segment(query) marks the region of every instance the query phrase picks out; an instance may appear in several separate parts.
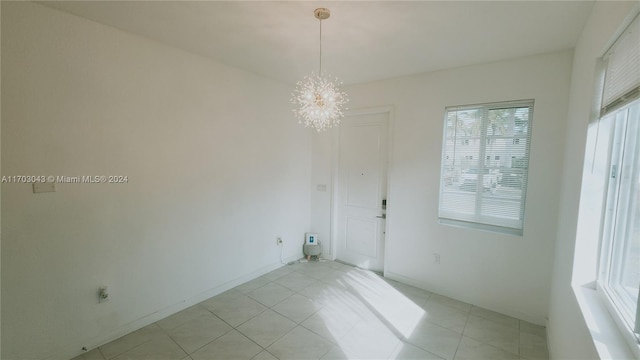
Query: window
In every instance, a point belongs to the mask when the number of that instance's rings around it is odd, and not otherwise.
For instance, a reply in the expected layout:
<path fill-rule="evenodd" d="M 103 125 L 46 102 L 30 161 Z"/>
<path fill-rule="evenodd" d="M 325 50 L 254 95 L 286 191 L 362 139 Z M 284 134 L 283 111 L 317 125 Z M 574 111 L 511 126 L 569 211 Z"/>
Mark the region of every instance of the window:
<path fill-rule="evenodd" d="M 608 184 L 606 195 L 606 206 L 603 212 L 603 231 L 600 251 L 601 255 L 598 278 L 598 287 L 610 309 L 612 314 L 622 326 L 626 334 L 634 334 L 637 342 L 640 331 L 639 291 L 640 285 L 640 65 L 640 21 L 637 17 L 604 57 L 604 78 L 600 124 L 611 124 L 611 138 L 606 140 L 610 141 Z"/>
<path fill-rule="evenodd" d="M 525 202 L 528 170 L 529 148 L 534 100 L 508 102 L 464 106 L 448 107 L 445 111 L 445 119 L 440 194 L 439 217 L 441 223 L 523 235 Z M 462 148 L 456 144 L 471 144 Z M 491 158 L 498 160 L 502 158 L 506 160 L 491 162 Z M 480 139 L 469 143 L 469 139 Z M 516 138 L 522 140 L 515 143 Z"/>
<path fill-rule="evenodd" d="M 610 168 L 605 217 L 602 254 L 599 283 L 614 306 L 618 316 L 621 316 L 630 329 L 640 332 L 636 317 L 640 279 L 640 99 L 608 115 L 604 121 L 613 121 L 613 145 L 610 161 Z"/>

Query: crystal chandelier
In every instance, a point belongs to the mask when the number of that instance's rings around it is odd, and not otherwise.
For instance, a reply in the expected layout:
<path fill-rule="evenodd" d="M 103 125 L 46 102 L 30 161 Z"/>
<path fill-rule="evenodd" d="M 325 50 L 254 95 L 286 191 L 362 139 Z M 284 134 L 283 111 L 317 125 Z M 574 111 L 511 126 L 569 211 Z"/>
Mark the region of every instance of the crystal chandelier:
<path fill-rule="evenodd" d="M 343 106 L 349 101 L 346 93 L 340 91 L 339 87 L 342 83 L 336 78 L 331 79 L 327 74 L 323 74 L 322 69 L 322 20 L 329 18 L 330 14 L 329 9 L 323 8 L 319 8 L 314 11 L 314 16 L 320 21 L 320 48 L 319 71 L 317 75 L 313 73 L 307 76 L 302 80 L 298 82 L 292 97 L 291 102 L 299 106 L 299 108 L 293 110 L 296 115 L 299 119 L 299 123 L 304 123 L 305 127 L 312 126 L 319 132 L 338 125 L 343 115 Z"/>

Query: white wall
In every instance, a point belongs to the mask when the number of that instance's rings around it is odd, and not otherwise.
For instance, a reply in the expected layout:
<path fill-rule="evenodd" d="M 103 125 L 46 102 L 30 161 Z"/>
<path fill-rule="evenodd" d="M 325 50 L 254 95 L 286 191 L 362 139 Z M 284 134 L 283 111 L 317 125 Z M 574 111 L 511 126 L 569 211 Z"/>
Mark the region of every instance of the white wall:
<path fill-rule="evenodd" d="M 351 98 L 350 109 L 394 105 L 392 160 L 389 173 L 388 224 L 385 275 L 454 298 L 540 324 L 546 321 L 557 216 L 557 199 L 560 193 L 563 145 L 572 59 L 572 51 L 561 52 L 473 66 L 353 86 L 345 88 Z M 438 225 L 438 205 L 444 110 L 446 106 L 512 100 L 535 99 L 531 153 L 524 233 L 523 237 Z M 314 152 L 323 152 L 326 159 L 332 156 L 326 145 L 332 134 L 316 134 Z M 312 198 L 312 207 L 327 205 L 317 191 Z M 312 179 L 320 179 L 323 172 L 330 173 L 331 168 L 312 169 Z M 312 229 L 322 228 L 324 222 L 312 218 Z M 440 253 L 441 263 L 435 264 L 433 253 Z M 328 163 L 317 161 L 313 165 Z"/>
<path fill-rule="evenodd" d="M 1 121 L 2 115 L 1 117 L 2 108 L 1 103 L 3 102 L 0 95 L 0 140 L 1 138 Z M 2 256 L 1 255 L 2 233 L 0 230 L 0 270 L 1 268 L 1 260 Z M 1 325 L 0 328 L 0 358 L 2 353 L 1 338 L 2 340 L 1 331 Z M 1 295 L 1 275 L 0 278 L 0 309 L 2 308 L 1 303 L 2 296 Z M 0 155 L 0 177 L 2 176 L 1 157 Z M 0 69 L 1 67 L 2 60 L 1 51 L 1 45 L 0 47 Z M 2 6 L 0 6 L 0 20 L 2 16 Z M 2 223 L 1 218 L 1 205 L 0 208 L 0 224 Z M 1 203 L 1 194 L 2 192 L 0 188 L 0 205 Z M 0 313 L 0 325 L 2 322 L 1 317 L 1 310 Z M 1 70 L 0 73 L 0 84 L 2 83 L 1 78 Z M 0 25 L 0 40 L 1 38 L 1 27 Z M 1 148 L 1 139 L 0 141 L 0 150 Z"/>
<path fill-rule="evenodd" d="M 127 184 L 59 184 L 55 193 L 33 194 L 30 184 L 2 184 L 2 359 L 66 358 L 78 353 L 82 346 L 93 347 L 280 265 L 276 236 L 285 238 L 284 257 L 300 257 L 303 233 L 309 229 L 310 207 L 310 131 L 297 125 L 289 108 L 290 87 L 105 26 L 32 3 L 2 2 L 2 175 L 127 175 Z M 97 288 L 108 284 L 112 298 L 108 303 L 97 304 Z"/>
<path fill-rule="evenodd" d="M 334 128 L 323 132 L 314 132 L 311 144 L 312 148 L 311 177 L 311 231 L 318 233 L 318 238 L 322 245 L 323 252 L 322 256 L 326 258 L 333 258 L 335 254 L 334 248 L 331 239 L 331 210 L 332 200 L 331 196 L 332 182 L 332 160 L 331 153 L 333 145 L 331 139 L 332 135 L 337 129 Z"/>
<path fill-rule="evenodd" d="M 582 285 L 596 277 L 598 231 L 596 225 L 582 231 L 576 239 L 576 229 L 580 199 L 580 186 L 582 178 L 588 125 L 593 118 L 591 113 L 596 94 L 596 66 L 598 58 L 602 57 L 617 36 L 626 18 L 631 15 L 638 2 L 596 2 L 575 49 L 565 144 L 563 177 L 552 284 L 550 302 L 548 334 L 550 353 L 554 359 L 595 359 L 599 358 L 584 321 L 571 286 L 573 281 L 576 285 Z M 581 204 L 583 220 L 599 222 L 599 214 L 595 218 L 588 212 L 599 212 L 600 197 L 590 204 Z M 597 181 L 592 180 L 589 188 L 582 191 L 597 192 Z M 586 150 L 593 155 L 593 146 Z M 588 209 L 589 205 L 596 209 Z"/>

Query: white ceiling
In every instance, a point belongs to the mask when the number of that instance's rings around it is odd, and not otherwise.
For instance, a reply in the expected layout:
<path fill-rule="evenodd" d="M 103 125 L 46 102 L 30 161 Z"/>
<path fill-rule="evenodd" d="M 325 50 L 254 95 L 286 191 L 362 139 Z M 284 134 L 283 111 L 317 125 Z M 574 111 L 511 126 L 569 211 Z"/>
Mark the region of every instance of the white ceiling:
<path fill-rule="evenodd" d="M 375 80 L 555 51 L 574 47 L 592 6 L 591 1 L 310 1 L 47 1 L 42 4 L 202 55 L 219 62 L 288 83 L 294 83 L 303 76 L 318 69 L 319 21 L 312 16 L 316 7 L 329 7 L 332 16 L 323 22 L 323 69 L 349 84 L 366 82 Z"/>

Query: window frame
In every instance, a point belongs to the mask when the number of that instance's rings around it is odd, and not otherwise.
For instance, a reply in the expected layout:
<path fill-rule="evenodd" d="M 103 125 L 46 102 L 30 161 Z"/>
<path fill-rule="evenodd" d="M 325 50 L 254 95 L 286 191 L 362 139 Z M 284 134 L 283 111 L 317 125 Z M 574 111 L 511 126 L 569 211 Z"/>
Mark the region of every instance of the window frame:
<path fill-rule="evenodd" d="M 611 121 L 611 132 L 609 142 L 608 162 L 607 167 L 609 171 L 606 177 L 604 199 L 602 214 L 602 230 L 600 236 L 598 267 L 598 275 L 596 281 L 596 289 L 606 308 L 628 343 L 637 347 L 640 343 L 640 293 L 637 301 L 635 319 L 629 319 L 630 315 L 620 302 L 619 296 L 609 283 L 612 273 L 614 252 L 620 251 L 618 247 L 627 245 L 616 243 L 616 228 L 619 208 L 620 184 L 622 176 L 622 163 L 624 155 L 628 122 L 634 120 L 625 119 L 624 127 L 616 123 L 618 114 L 622 111 L 629 111 L 629 107 L 636 106 L 640 108 L 640 98 L 639 98 L 602 115 L 598 121 Z M 640 160 L 632 165 L 636 167 L 640 166 Z M 640 136 L 635 141 L 640 147 Z"/>
<path fill-rule="evenodd" d="M 455 106 L 446 106 L 444 114 L 443 139 L 442 149 L 438 213 L 438 220 L 440 224 L 455 226 L 522 236 L 524 232 L 526 198 L 528 183 L 535 99 L 516 100 Z M 453 165 L 448 165 L 447 141 L 451 139 L 454 147 L 453 153 L 456 154 L 455 146 L 459 139 L 461 144 L 467 144 L 469 139 L 455 137 L 447 138 L 448 130 L 449 114 L 453 111 L 462 111 L 466 110 L 476 110 L 480 112 L 480 133 L 477 137 L 478 151 L 473 153 L 470 158 L 477 156 L 477 169 L 488 169 L 492 167 L 490 164 L 495 155 L 485 161 L 487 147 L 493 145 L 497 138 L 512 139 L 508 142 L 509 146 L 521 146 L 520 138 L 525 140 L 524 153 L 527 161 L 521 162 L 522 167 L 514 168 L 522 171 L 521 180 L 522 181 L 520 199 L 516 202 L 519 206 L 519 216 L 517 220 L 484 215 L 480 212 L 483 199 L 484 187 L 483 181 L 476 180 L 476 189 L 474 195 L 475 209 L 473 215 L 443 209 L 446 179 L 451 167 L 455 167 L 455 155 Z M 495 137 L 488 134 L 490 110 L 517 109 L 519 108 L 528 108 L 528 114 L 526 131 L 519 135 L 504 135 Z M 461 150 L 458 157 L 468 159 L 469 155 L 464 154 Z M 511 156 L 511 160 L 520 159 L 516 156 Z M 514 144 L 515 138 L 519 138 L 518 143 Z M 495 219 L 501 219 L 498 225 Z"/>
<path fill-rule="evenodd" d="M 636 356 L 640 356 L 640 285 L 635 306 L 635 317 L 629 311 L 629 307 L 633 308 L 633 299 L 621 299 L 628 294 L 619 295 L 619 290 L 610 285 L 611 278 L 626 259 L 617 259 L 620 263 L 614 263 L 617 252 L 624 250 L 634 238 L 626 232 L 622 241 L 617 236 L 619 215 L 619 211 L 626 211 L 624 221 L 620 227 L 627 231 L 630 207 L 623 208 L 625 199 L 620 198 L 622 175 L 627 147 L 629 122 L 640 121 L 640 79 L 635 78 L 634 71 L 624 67 L 620 61 L 635 63 L 640 55 L 640 47 L 633 37 L 629 43 L 628 35 L 640 37 L 640 14 L 636 13 L 623 32 L 599 61 L 599 77 L 598 92 L 600 97 L 597 102 L 598 110 L 597 115 L 598 127 L 602 124 L 610 127 L 610 135 L 608 139 L 607 170 L 604 181 L 603 203 L 601 211 L 601 228 L 598 247 L 599 255 L 597 259 L 597 275 L 595 283 L 596 292 L 626 341 Z M 632 175 L 639 175 L 640 159 L 636 158 L 627 171 L 631 171 L 629 187 L 633 189 L 635 180 Z M 614 65 L 610 65 L 617 50 L 629 57 L 614 59 Z M 635 147 L 640 147 L 640 134 L 633 141 Z M 637 110 L 637 118 L 630 118 L 630 110 Z M 618 117 L 622 112 L 626 112 L 622 126 Z M 615 96 L 610 95 L 610 89 L 617 86 Z M 611 81 L 609 75 L 610 70 L 614 74 Z M 640 200 L 634 205 L 640 207 Z M 624 86 L 620 86 L 619 79 Z M 640 76 L 638 71 L 635 76 Z M 640 156 L 640 151 L 635 155 Z M 639 81 L 633 82 L 634 78 Z"/>

